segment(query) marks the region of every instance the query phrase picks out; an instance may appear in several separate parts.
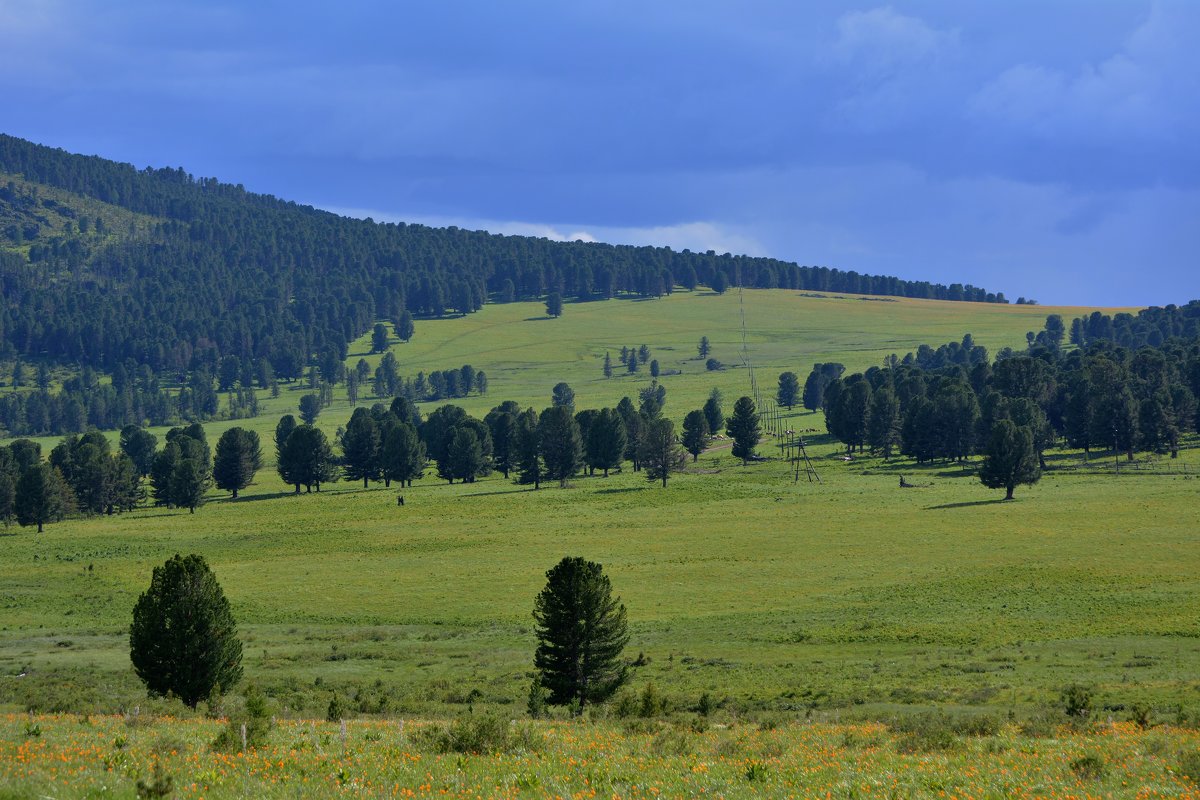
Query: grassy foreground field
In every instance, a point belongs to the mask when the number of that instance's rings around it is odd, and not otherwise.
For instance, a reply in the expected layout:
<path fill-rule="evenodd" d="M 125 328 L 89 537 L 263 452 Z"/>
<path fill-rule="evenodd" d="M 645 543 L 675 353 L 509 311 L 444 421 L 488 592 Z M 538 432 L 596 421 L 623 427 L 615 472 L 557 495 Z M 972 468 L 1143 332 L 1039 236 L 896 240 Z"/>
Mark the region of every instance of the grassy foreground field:
<path fill-rule="evenodd" d="M 1056 731 L 1043 738 L 1029 738 L 1010 725 L 978 736 L 944 739 L 917 732 L 892 732 L 880 725 L 792 725 L 771 729 L 752 726 L 697 730 L 671 725 L 527 724 L 510 726 L 502 750 L 477 754 L 439 753 L 437 725 L 398 722 L 352 722 L 343 728 L 325 722 L 282 722 L 271 745 L 246 753 L 214 753 L 209 746 L 222 724 L 205 720 L 161 720 L 148 724 L 133 717 L 0 717 L 0 787 L 0 797 L 134 797 L 136 786 L 172 779 L 173 796 L 183 798 L 450 797 L 641 798 L 676 797 L 877 798 L 1197 798 L 1200 790 L 1192 775 L 1200 765 L 1200 736 L 1177 729 L 1143 732 L 1130 725 L 1105 725 L 1083 735 Z"/>
<path fill-rule="evenodd" d="M 939 708 L 963 718 L 1028 719 L 1056 705 L 1063 686 L 1080 682 L 1096 690 L 1095 717 L 1123 721 L 1136 704 L 1148 707 L 1151 722 L 1192 725 L 1200 716 L 1200 551 L 1196 547 L 1200 454 L 1193 437 L 1178 460 L 1148 458 L 1113 473 L 1111 460 L 1055 452 L 1047 477 L 1006 504 L 958 466 L 861 459 L 846 464 L 826 435 L 809 435 L 822 483 L 795 482 L 780 460 L 745 466 L 718 447 L 662 489 L 630 471 L 534 492 L 494 476 L 463 487 L 424 478 L 395 506 L 395 491 L 341 482 L 316 495 L 292 496 L 269 465 L 237 502 L 214 495 L 195 515 L 164 509 L 53 524 L 41 535 L 13 527 L 0 534 L 0 708 L 45 712 L 181 714 L 178 702 L 147 699 L 129 665 L 127 635 L 131 609 L 154 567 L 176 552 L 204 554 L 223 586 L 243 630 L 246 678 L 266 690 L 280 718 L 322 718 L 334 692 L 360 717 L 433 719 L 491 710 L 519 719 L 532 673 L 532 602 L 548 568 L 566 554 L 601 561 L 630 612 L 633 695 L 653 683 L 671 718 L 690 720 L 705 694 L 722 728 L 644 755 L 666 733 L 550 725 L 542 755 L 484 758 L 425 755 L 410 764 L 393 722 L 353 722 L 347 781 L 338 782 L 340 733 L 289 721 L 270 745 L 286 766 L 277 777 L 249 756 L 232 758 L 229 784 L 197 778 L 223 769 L 205 747 L 217 724 L 191 720 L 133 730 L 128 758 L 142 772 L 156 742 L 182 741 L 191 796 L 322 796 L 321 786 L 385 795 L 389 782 L 417 790 L 561 796 L 588 790 L 624 796 L 691 793 L 811 796 L 821 786 L 840 796 L 939 796 L 931 781 L 950 774 L 959 797 L 1015 796 L 1005 786 L 1041 785 L 1030 796 L 1163 796 L 1188 796 L 1171 758 L 1197 743 L 1177 728 L 1135 734 L 1123 728 L 1090 738 L 1028 739 L 1012 730 L 935 755 L 900 754 L 894 737 L 856 723 Z M 748 386 L 744 369 L 708 372 L 695 357 L 695 341 L 707 334 L 722 362 L 737 365 L 740 341 L 738 297 L 702 295 L 567 306 L 563 319 L 542 320 L 540 304 L 489 306 L 471 317 L 419 322 L 415 340 L 395 347 L 404 375 L 470 363 L 489 374 L 491 392 L 462 402 L 476 416 L 506 398 L 543 408 L 559 379 L 574 386 L 579 407 L 610 405 L 649 381 L 648 373 L 603 379 L 603 352 L 647 343 L 666 371 L 667 414 L 678 421 L 717 385 L 730 405 Z M 1061 309 L 807 297 L 780 291 L 745 294 L 751 356 L 764 385 L 786 368 L 804 375 L 815 361 L 840 360 L 853 370 L 969 333 L 991 350 L 1024 344 L 1024 334 Z M 19 716 L 0 724 L 5 783 L 19 796 L 82 796 L 45 789 L 60 768 L 50 755 L 19 772 L 17 747 L 33 754 L 97 737 L 78 765 L 93 787 L 123 721 Z M 232 423 L 256 428 L 267 443 L 279 414 L 294 411 L 298 388 L 269 399 L 260 419 L 207 425 L 210 443 Z M 1076 784 L 1069 762 L 1091 747 L 1120 768 Z M 318 421 L 331 434 L 350 414 L 341 398 Z M 784 718 L 816 723 L 759 734 L 751 722 Z M 747 759 L 767 758 L 766 783 L 746 780 Z M 820 415 L 796 412 L 790 427 L 825 431 Z M 722 745 L 743 736 L 775 742 L 769 756 L 744 743 Z M 971 766 L 993 746 L 995 770 Z M 995 777 L 1019 768 L 1037 779 Z M 127 773 L 116 796 L 132 796 Z M 898 489 L 901 474 L 922 488 Z M 543 781 L 521 790 L 521 775 Z"/>

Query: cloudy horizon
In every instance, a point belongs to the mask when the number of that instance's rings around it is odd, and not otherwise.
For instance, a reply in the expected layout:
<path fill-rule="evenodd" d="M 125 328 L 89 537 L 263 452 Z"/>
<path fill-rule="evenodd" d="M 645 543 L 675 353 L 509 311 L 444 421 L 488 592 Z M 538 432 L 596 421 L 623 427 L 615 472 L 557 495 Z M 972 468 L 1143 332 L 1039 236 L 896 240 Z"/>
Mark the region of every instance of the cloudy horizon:
<path fill-rule="evenodd" d="M 141 165 L 172 166 L 340 213 L 541 236 L 736 252 L 917 280 L 967 283 L 1049 304 L 1158 305 L 1200 297 L 1196 257 L 1200 216 L 1199 100 L 1189 85 L 1199 70 L 1200 5 L 1186 2 L 840 3 L 811 8 L 779 3 L 577 4 L 458 5 L 416 9 L 360 4 L 332 13 L 318 4 L 119 3 L 0 0 L 0 82 L 9 100 L 0 131 L 45 144 Z"/>

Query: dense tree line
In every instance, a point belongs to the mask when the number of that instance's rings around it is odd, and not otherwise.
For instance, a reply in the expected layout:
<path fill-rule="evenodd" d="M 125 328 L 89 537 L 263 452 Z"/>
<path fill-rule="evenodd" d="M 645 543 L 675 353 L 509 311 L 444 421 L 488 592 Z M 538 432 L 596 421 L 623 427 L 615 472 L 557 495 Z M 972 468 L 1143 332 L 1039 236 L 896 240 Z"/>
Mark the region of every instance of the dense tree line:
<path fill-rule="evenodd" d="M 399 363 L 393 353 L 387 352 L 374 372 L 373 381 L 374 394 L 378 399 L 401 396 L 413 402 L 426 402 L 444 399 L 466 397 L 472 392 L 485 395 L 489 385 L 486 373 L 468 364 L 456 369 L 435 370 L 427 374 L 423 371 L 418 372 L 414 378 L 405 378 L 399 374 Z M 355 370 L 357 378 L 356 385 L 361 385 L 369 373 L 369 366 L 363 360 Z"/>
<path fill-rule="evenodd" d="M 128 358 L 159 373 L 207 369 L 212 375 L 227 355 L 252 364 L 266 359 L 279 379 L 297 379 L 307 364 L 345 358 L 348 344 L 384 319 L 400 325 L 406 311 L 419 316 L 474 312 L 489 298 L 501 301 L 558 294 L 588 301 L 624 294 L 655 296 L 703 284 L 721 292 L 728 286 L 855 292 L 944 299 L 1005 302 L 1003 296 L 959 284 L 947 286 L 730 254 L 679 252 L 666 248 L 571 242 L 345 218 L 173 169 L 146 169 L 44 147 L 9 136 L 0 136 L 0 171 L 155 218 L 153 224 L 91 237 L 88 225 L 75 219 L 70 231 L 44 231 L 33 217 L 47 199 L 9 185 L 0 194 L 0 205 L 22 219 L 0 244 L 0 278 L 5 302 L 0 313 L 0 342 L 6 352 L 111 370 Z"/>
<path fill-rule="evenodd" d="M 146 366 L 118 364 L 110 383 L 101 383 L 95 371 L 86 366 L 79 374 L 64 381 L 60 391 L 54 392 L 44 387 L 0 394 L 0 427 L 10 436 L 60 435 L 85 432 L 90 429 L 118 430 L 130 424 L 160 426 L 180 421 L 204 421 L 215 417 L 220 411 L 221 399 L 208 372 L 204 369 L 193 372 L 186 384 L 172 392 L 161 386 L 159 378 Z M 256 417 L 258 410 L 257 399 L 251 386 L 235 383 L 228 391 L 225 414 L 230 418 Z M 19 361 L 13 369 L 15 390 L 23 386 L 22 367 Z"/>
<path fill-rule="evenodd" d="M 1143 309 L 1136 314 L 1122 313 L 1110 316 L 1097 312 L 1072 320 L 1069 329 L 1069 340 L 1072 344 L 1085 345 L 1101 341 L 1107 341 L 1131 350 L 1145 346 L 1158 347 L 1172 339 L 1200 339 L 1200 300 L 1193 300 L 1183 306 L 1171 305 Z"/>
<path fill-rule="evenodd" d="M 1046 451 L 1056 445 L 1121 453 L 1131 460 L 1137 450 L 1177 454 L 1182 435 L 1198 430 L 1197 397 L 1200 393 L 1200 339 L 1170 339 L 1157 346 L 1145 345 L 1133 351 L 1102 338 L 1068 352 L 1059 345 L 1066 326 L 1053 314 L 1042 332 L 1031 336 L 1028 352 L 1001 351 L 994 362 L 970 338 L 936 349 L 924 348 L 902 359 L 890 358 L 885 366 L 830 381 L 822 391 L 828 431 L 852 451 L 869 451 L 890 457 L 896 450 L 921 462 L 937 459 L 964 460 L 991 443 L 1002 420 L 1028 433 L 1036 462 L 1044 469 Z M 1005 428 L 997 448 L 1013 450 L 1016 433 Z M 817 365 L 813 376 L 827 369 L 827 365 Z"/>
<path fill-rule="evenodd" d="M 257 433 L 236 427 L 228 429 L 219 439 L 214 460 L 201 424 L 169 429 L 162 450 L 157 450 L 157 437 L 139 426 L 130 425 L 121 430 L 118 450 L 114 453 L 106 436 L 96 431 L 67 435 L 43 460 L 40 445 L 28 439 L 16 439 L 0 449 L 0 521 L 37 526 L 40 532 L 45 524 L 72 514 L 112 514 L 130 511 L 149 498 L 154 504 L 188 509 L 192 512 L 201 505 L 211 484 L 234 495 L 251 483 L 263 460 Z"/>

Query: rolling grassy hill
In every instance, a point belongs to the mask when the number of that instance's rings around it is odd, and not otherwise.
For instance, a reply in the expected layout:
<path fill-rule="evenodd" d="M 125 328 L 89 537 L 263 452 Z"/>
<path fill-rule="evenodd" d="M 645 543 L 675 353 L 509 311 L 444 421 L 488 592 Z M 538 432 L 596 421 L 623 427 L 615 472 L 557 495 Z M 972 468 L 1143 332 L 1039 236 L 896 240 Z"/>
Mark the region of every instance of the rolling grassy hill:
<path fill-rule="evenodd" d="M 631 612 L 633 654 L 644 652 L 634 685 L 656 682 L 678 707 L 708 693 L 733 709 L 876 714 L 933 704 L 1035 710 L 1071 681 L 1095 683 L 1110 706 L 1146 699 L 1162 708 L 1191 703 L 1199 633 L 1194 529 L 1199 451 L 1187 448 L 1179 461 L 1149 459 L 1113 476 L 1108 462 L 1059 453 L 1044 480 L 1005 505 L 960 467 L 865 459 L 843 463 L 818 414 L 796 411 L 791 426 L 821 432 L 811 436 L 822 484 L 797 483 L 780 460 L 744 467 L 718 446 L 663 491 L 635 473 L 575 480 L 572 488 L 529 491 L 497 476 L 450 487 L 430 476 L 406 491 L 407 505 L 397 509 L 394 491 L 342 482 L 316 495 L 293 497 L 268 466 L 237 502 L 218 495 L 195 515 L 162 509 L 55 524 L 41 537 L 13 527 L 1 539 L 6 556 L 0 566 L 6 620 L 0 635 L 0 671 L 25 678 L 0 682 L 0 702 L 14 707 L 111 708 L 139 702 L 140 690 L 129 668 L 124 630 L 151 568 L 175 552 L 201 552 L 214 567 L 246 632 L 247 676 L 274 692 L 291 714 L 320 712 L 331 686 L 364 693 L 362 707 L 437 713 L 462 701 L 505 706 L 521 702 L 527 687 L 532 647 L 530 609 L 545 570 L 566 553 L 602 561 Z M 738 362 L 741 316 L 737 294 L 695 293 L 649 302 L 623 301 L 570 305 L 562 319 L 545 320 L 538 303 L 497 305 L 463 318 L 420 321 L 412 343 L 392 345 L 406 374 L 470 363 L 490 376 L 491 392 L 463 403 L 476 416 L 506 398 L 542 408 L 559 379 L 573 385 L 580 408 L 608 405 L 648 382 L 649 375 L 601 377 L 603 352 L 647 343 L 666 371 L 667 414 L 678 421 L 717 385 L 731 401 L 746 390 L 746 370 L 705 371 L 693 347 L 706 334 L 725 364 Z M 937 344 L 969 333 L 987 347 L 1018 346 L 1047 313 L 1077 310 L 796 295 L 780 291 L 746 293 L 749 352 L 764 383 L 786 367 L 804 373 L 814 361 L 839 360 L 858 370 L 923 342 Z M 278 413 L 294 410 L 299 388 L 264 400 L 262 418 L 207 426 L 210 442 L 230 423 L 254 426 L 268 443 Z M 350 414 L 341 398 L 318 421 L 331 434 Z M 928 487 L 898 490 L 899 474 Z M 349 363 L 367 348 L 357 341 Z"/>

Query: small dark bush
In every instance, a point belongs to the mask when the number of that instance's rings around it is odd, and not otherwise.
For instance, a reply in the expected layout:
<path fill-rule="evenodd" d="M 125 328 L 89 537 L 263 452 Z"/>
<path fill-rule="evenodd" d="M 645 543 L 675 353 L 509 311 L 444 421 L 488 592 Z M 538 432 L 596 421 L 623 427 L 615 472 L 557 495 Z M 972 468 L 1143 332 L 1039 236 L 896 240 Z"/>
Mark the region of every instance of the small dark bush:
<path fill-rule="evenodd" d="M 1092 709 L 1093 693 L 1089 688 L 1079 685 L 1070 685 L 1063 690 L 1062 695 L 1063 710 L 1067 716 L 1077 719 L 1085 719 L 1090 716 Z"/>
<path fill-rule="evenodd" d="M 1103 778 L 1107 773 L 1107 765 L 1101 756 L 1089 753 L 1071 762 L 1070 767 L 1073 773 L 1080 779 L 1095 780 Z"/>
<path fill-rule="evenodd" d="M 1200 751 L 1193 750 L 1182 753 L 1179 760 L 1179 773 L 1195 784 L 1200 786 Z"/>
<path fill-rule="evenodd" d="M 494 714 L 469 714 L 458 718 L 446 726 L 432 726 L 421 731 L 419 742 L 438 753 L 491 754 L 519 751 L 537 751 L 542 743 L 540 736 L 530 728 L 510 725 L 509 720 Z"/>

